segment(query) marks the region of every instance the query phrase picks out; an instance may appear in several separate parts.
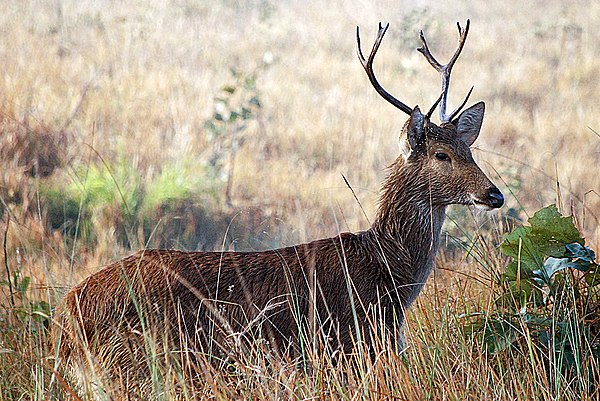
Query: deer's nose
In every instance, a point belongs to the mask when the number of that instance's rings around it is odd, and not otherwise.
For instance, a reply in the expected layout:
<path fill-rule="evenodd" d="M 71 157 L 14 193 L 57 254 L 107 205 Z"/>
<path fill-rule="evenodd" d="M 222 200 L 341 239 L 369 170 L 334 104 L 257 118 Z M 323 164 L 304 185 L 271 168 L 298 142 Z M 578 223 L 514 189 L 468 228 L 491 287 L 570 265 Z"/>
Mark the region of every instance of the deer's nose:
<path fill-rule="evenodd" d="M 493 187 L 488 190 L 488 195 L 489 203 L 492 208 L 500 208 L 504 203 L 504 197 L 502 193 L 495 187 Z"/>

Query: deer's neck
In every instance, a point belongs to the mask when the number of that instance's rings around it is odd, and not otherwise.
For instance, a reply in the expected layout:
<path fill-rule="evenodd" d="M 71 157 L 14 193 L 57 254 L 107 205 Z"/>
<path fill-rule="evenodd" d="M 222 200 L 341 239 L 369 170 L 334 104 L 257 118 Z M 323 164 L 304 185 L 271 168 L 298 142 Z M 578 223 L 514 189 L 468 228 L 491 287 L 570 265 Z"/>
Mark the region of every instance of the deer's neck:
<path fill-rule="evenodd" d="M 414 300 L 431 271 L 438 248 L 441 229 L 445 215 L 445 206 L 433 205 L 429 196 L 431 183 L 419 176 L 417 171 L 413 171 L 405 165 L 403 160 L 399 159 L 392 168 L 389 176 L 383 186 L 377 216 L 368 234 L 384 267 L 396 281 L 396 285 L 406 286 L 410 288 L 403 300 L 406 306 Z"/>

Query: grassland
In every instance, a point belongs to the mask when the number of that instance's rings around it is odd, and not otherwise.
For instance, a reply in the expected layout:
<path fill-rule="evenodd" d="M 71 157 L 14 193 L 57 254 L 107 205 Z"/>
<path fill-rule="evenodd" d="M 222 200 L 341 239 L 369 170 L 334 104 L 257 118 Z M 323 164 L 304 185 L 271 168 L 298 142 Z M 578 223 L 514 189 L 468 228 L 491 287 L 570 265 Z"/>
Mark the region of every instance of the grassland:
<path fill-rule="evenodd" d="M 490 355 L 481 341 L 461 335 L 462 315 L 493 309 L 493 279 L 507 264 L 496 248 L 507 228 L 524 221 L 538 208 L 554 203 L 573 216 L 591 248 L 600 249 L 600 119 L 598 108 L 600 65 L 600 4 L 592 1 L 476 2 L 381 1 L 375 4 L 359 1 L 204 1 L 186 0 L 134 2 L 60 0 L 3 2 L 0 17 L 0 206 L 6 268 L 19 288 L 0 287 L 0 400 L 66 398 L 72 384 L 55 379 L 45 317 L 67 288 L 103 265 L 144 246 L 166 246 L 190 249 L 264 249 L 367 228 L 376 208 L 378 187 L 388 165 L 397 155 L 397 137 L 406 117 L 377 97 L 355 56 L 355 26 L 360 25 L 366 47 L 370 44 L 380 20 L 391 22 L 375 68 L 381 82 L 406 103 L 428 108 L 439 92 L 439 77 L 416 50 L 419 29 L 425 29 L 434 53 L 445 59 L 455 47 L 457 21 L 472 20 L 470 37 L 453 74 L 450 108 L 475 84 L 472 101 L 486 101 L 486 118 L 474 155 L 480 165 L 507 196 L 507 205 L 497 214 L 476 215 L 463 208 L 451 208 L 447 236 L 436 272 L 412 310 L 406 326 L 407 350 L 400 356 L 385 347 L 376 362 L 357 360 L 341 364 L 318 358 L 313 372 L 256 355 L 234 375 L 205 368 L 201 387 L 192 390 L 186 375 L 172 374 L 153 390 L 156 397 L 168 399 L 183 387 L 183 398 L 220 399 L 593 399 L 599 395 L 587 389 L 583 378 L 565 384 L 552 369 L 547 370 L 526 343 L 508 355 Z M 225 117 L 247 107 L 247 117 L 224 123 L 215 113 Z M 362 205 L 358 204 L 341 176 L 350 182 Z"/>

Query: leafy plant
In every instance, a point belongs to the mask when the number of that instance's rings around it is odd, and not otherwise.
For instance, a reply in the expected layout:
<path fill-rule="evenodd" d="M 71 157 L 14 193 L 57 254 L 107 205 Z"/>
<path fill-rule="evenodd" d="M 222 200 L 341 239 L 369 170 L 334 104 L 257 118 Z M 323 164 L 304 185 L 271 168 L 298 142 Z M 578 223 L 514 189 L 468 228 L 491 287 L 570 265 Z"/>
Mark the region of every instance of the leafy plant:
<path fill-rule="evenodd" d="M 215 108 L 211 118 L 206 121 L 204 125 L 208 141 L 212 144 L 212 153 L 209 159 L 209 164 L 215 177 L 225 183 L 225 200 L 226 204 L 231 204 L 231 189 L 236 153 L 246 139 L 244 135 L 249 123 L 257 118 L 262 106 L 256 84 L 257 80 L 258 70 L 251 73 L 243 73 L 231 68 L 231 73 L 233 77 L 233 83 L 222 86 L 215 100 Z"/>
<path fill-rule="evenodd" d="M 528 302 L 532 302 L 537 306 L 548 306 L 555 300 L 564 284 L 565 274 L 570 274 L 564 269 L 576 269 L 582 272 L 589 272 L 585 276 L 590 283 L 598 284 L 595 279 L 595 253 L 588 247 L 584 246 L 584 240 L 575 226 L 571 217 L 562 217 L 555 206 L 551 205 L 535 213 L 528 221 L 530 225 L 517 228 L 507 235 L 500 247 L 501 252 L 512 259 L 502 277 L 503 282 L 507 284 L 510 292 L 504 295 L 516 296 L 520 307 L 527 306 Z"/>
<path fill-rule="evenodd" d="M 600 348 L 596 337 L 598 330 L 597 305 L 600 285 L 599 268 L 594 251 L 587 246 L 573 222 L 573 217 L 563 217 L 553 204 L 538 211 L 528 220 L 529 225 L 516 228 L 506 236 L 500 247 L 500 251 L 511 259 L 505 270 L 499 277 L 498 283 L 499 292 L 495 298 L 495 308 L 489 313 L 482 312 L 465 316 L 472 318 L 462 327 L 467 335 L 482 337 L 488 352 L 497 355 L 524 345 L 530 353 L 536 349 L 547 368 L 553 367 L 563 375 L 591 373 L 584 368 L 589 358 L 599 361 Z"/>
<path fill-rule="evenodd" d="M 35 331 L 39 330 L 41 326 L 45 327 L 49 327 L 51 312 L 50 306 L 46 301 L 40 300 L 35 300 L 31 299 L 28 293 L 31 282 L 31 277 L 22 275 L 21 270 L 17 269 L 12 273 L 12 277 L 0 281 L 0 287 L 7 287 L 11 293 L 11 305 L 0 305 L 4 309 L 11 310 L 21 323 L 25 323 L 30 330 Z"/>

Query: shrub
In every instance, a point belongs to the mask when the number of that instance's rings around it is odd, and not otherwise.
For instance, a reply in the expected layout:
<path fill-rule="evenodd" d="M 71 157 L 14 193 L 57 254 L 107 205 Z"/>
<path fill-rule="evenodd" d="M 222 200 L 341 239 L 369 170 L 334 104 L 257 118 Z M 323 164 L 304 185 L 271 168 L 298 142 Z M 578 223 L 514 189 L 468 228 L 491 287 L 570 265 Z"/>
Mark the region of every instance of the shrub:
<path fill-rule="evenodd" d="M 463 316 L 472 318 L 462 327 L 466 335 L 482 337 L 488 353 L 497 356 L 512 352 L 523 352 L 533 365 L 539 362 L 558 389 L 566 383 L 573 390 L 586 392 L 598 384 L 598 367 L 600 363 L 600 343 L 598 339 L 600 273 L 594 251 L 587 246 L 573 222 L 573 218 L 561 216 L 555 205 L 551 205 L 538 211 L 528 220 L 529 225 L 516 228 L 506 236 L 500 247 L 500 251 L 510 258 L 510 262 L 496 280 L 495 306 L 489 311 Z"/>

